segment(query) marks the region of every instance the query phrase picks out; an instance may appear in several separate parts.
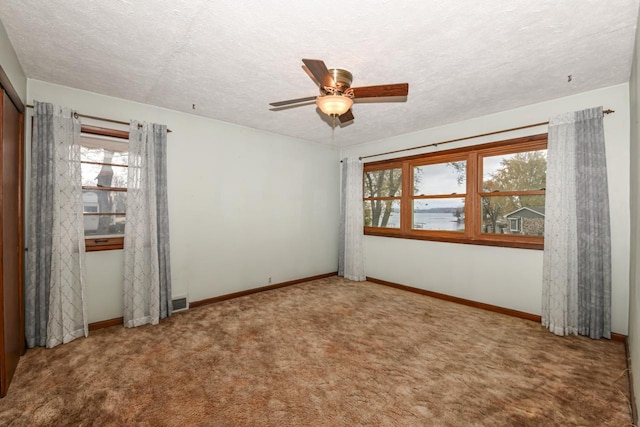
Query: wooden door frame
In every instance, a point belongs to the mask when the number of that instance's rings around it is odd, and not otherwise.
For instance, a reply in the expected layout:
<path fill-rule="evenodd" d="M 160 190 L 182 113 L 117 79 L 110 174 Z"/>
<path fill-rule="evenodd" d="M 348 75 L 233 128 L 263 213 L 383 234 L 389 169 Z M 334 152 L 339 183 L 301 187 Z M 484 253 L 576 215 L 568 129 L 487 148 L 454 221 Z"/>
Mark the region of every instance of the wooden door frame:
<path fill-rule="evenodd" d="M 21 303 L 19 307 L 20 325 L 20 335 L 23 339 L 20 342 L 20 354 L 23 355 L 26 350 L 25 325 L 25 310 L 24 287 L 24 278 L 25 274 L 24 267 L 24 258 L 25 254 L 24 239 L 24 164 L 24 160 L 25 113 L 21 111 L 19 115 L 18 160 L 18 255 L 18 270 L 19 274 L 18 283 L 19 287 L 18 292 Z"/>
<path fill-rule="evenodd" d="M 25 351 L 24 302 L 24 183 L 25 179 L 24 175 L 25 167 L 24 163 L 25 113 L 26 108 L 1 65 L 0 66 L 0 93 L 3 97 L 5 92 L 18 113 L 18 183 L 17 194 L 18 198 L 17 202 L 18 218 L 18 254 L 17 258 L 18 264 L 18 298 L 20 302 L 18 309 L 19 317 L 19 335 L 22 339 L 19 342 L 19 354 L 23 355 Z M 4 371 L 4 362 L 0 367 L 0 398 L 5 395 L 9 385 L 6 381 L 6 374 Z M 5 349 L 4 334 L 4 319 L 0 315 L 0 345 Z M 3 127 L 1 123 L 3 105 L 0 109 L 0 138 L 2 138 Z M 0 274 L 3 266 L 0 262 Z M 0 239 L 0 249 L 2 242 Z"/>
<path fill-rule="evenodd" d="M 24 256 L 25 252 L 24 241 L 25 195 L 24 191 L 25 171 L 25 117 L 26 107 L 1 65 L 0 66 L 0 88 L 6 92 L 13 104 L 18 109 L 20 124 L 19 122 L 18 173 L 18 215 L 19 239 L 18 237 L 19 252 L 18 261 L 19 281 L 19 296 L 22 303 L 19 308 L 20 316 L 20 336 L 25 337 L 24 324 Z M 21 342 L 20 353 L 24 354 L 26 350 L 26 344 L 23 339 Z"/>
<path fill-rule="evenodd" d="M 26 108 L 12 84 L 8 76 L 0 64 L 0 87 L 5 90 L 5 91 L 16 108 L 17 108 L 18 112 L 24 115 Z"/>
<path fill-rule="evenodd" d="M 25 169 L 24 149 L 25 115 L 26 108 L 8 76 L 0 64 L 0 88 L 6 92 L 9 98 L 20 114 L 18 141 L 18 224 L 18 270 L 20 273 L 18 277 L 18 294 L 22 303 L 20 306 L 20 336 L 24 337 L 24 235 L 24 183 L 25 179 L 24 175 Z M 26 348 L 24 340 L 21 346 L 20 354 L 25 354 Z"/>

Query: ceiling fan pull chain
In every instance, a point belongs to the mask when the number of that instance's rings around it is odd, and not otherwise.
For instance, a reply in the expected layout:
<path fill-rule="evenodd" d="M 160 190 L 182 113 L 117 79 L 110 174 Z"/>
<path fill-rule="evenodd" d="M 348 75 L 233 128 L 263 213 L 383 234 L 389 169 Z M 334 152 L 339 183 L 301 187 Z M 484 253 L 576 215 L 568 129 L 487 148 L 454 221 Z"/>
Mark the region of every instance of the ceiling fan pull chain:
<path fill-rule="evenodd" d="M 335 145 L 334 142 L 335 129 L 336 125 L 337 116 L 333 116 L 332 119 L 332 128 L 331 141 L 331 145 Z"/>

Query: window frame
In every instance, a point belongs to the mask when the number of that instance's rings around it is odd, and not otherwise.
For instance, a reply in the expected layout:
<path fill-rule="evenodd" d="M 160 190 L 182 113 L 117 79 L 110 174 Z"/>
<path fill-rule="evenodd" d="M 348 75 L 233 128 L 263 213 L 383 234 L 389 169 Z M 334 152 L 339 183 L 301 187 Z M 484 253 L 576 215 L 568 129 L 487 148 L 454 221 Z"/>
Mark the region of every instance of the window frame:
<path fill-rule="evenodd" d="M 366 172 L 363 172 L 363 205 L 365 201 L 386 200 L 397 200 L 401 202 L 402 198 L 404 195 L 404 188 L 406 188 L 406 184 L 405 182 L 407 175 L 402 163 L 390 163 L 390 165 L 384 165 L 380 167 L 375 167 L 375 165 L 366 171 L 375 171 L 395 169 L 401 169 L 401 175 L 400 196 L 365 197 L 364 188 L 364 183 Z M 394 234 L 399 233 L 403 225 L 404 218 L 401 216 L 399 220 L 401 225 L 397 228 L 391 227 L 387 228 L 377 227 L 370 227 L 373 228 L 380 228 Z"/>
<path fill-rule="evenodd" d="M 483 158 L 492 156 L 547 149 L 548 133 L 534 135 L 423 154 L 365 163 L 363 174 L 363 195 L 364 193 L 364 174 L 369 171 L 402 167 L 402 185 L 400 201 L 400 228 L 391 228 L 364 226 L 364 235 L 457 243 L 531 249 L 544 249 L 544 236 L 508 234 L 482 233 L 482 197 L 500 197 L 516 195 L 545 195 L 545 189 L 490 192 L 482 192 L 483 176 Z M 414 167 L 431 164 L 447 163 L 466 159 L 465 231 L 428 230 L 412 228 L 413 202 L 416 198 L 413 188 L 413 175 Z M 450 197 L 450 195 L 432 195 L 431 197 L 443 198 Z M 367 198 L 363 196 L 363 203 Z M 430 196 L 417 196 L 423 198 Z"/>
<path fill-rule="evenodd" d="M 468 203 L 465 203 L 465 229 L 463 232 L 457 231 L 433 230 L 417 229 L 412 228 L 413 222 L 413 200 L 436 199 L 451 198 L 452 194 L 415 195 L 413 190 L 414 176 L 414 172 L 416 167 L 439 164 L 445 164 L 451 162 L 465 161 L 468 169 L 469 160 L 465 153 L 452 153 L 448 155 L 444 152 L 440 152 L 430 156 L 422 156 L 414 160 L 408 160 L 408 168 L 410 175 L 408 183 L 411 187 L 406 190 L 410 199 L 409 208 L 403 211 L 401 202 L 401 214 L 404 214 L 408 225 L 407 229 L 411 232 L 419 233 L 419 235 L 432 235 L 436 237 L 444 237 L 451 236 L 455 238 L 468 235 L 466 221 L 470 212 L 467 207 Z M 462 195 L 458 195 L 452 198 L 463 198 L 466 200 L 471 188 L 467 173 L 466 182 L 466 192 Z"/>
<path fill-rule="evenodd" d="M 110 250 L 121 250 L 124 246 L 124 236 L 108 237 L 104 236 L 92 237 L 85 236 L 85 248 L 86 252 Z M 127 131 L 88 125 L 81 125 L 81 133 L 92 135 L 103 136 L 122 139 L 129 141 L 129 132 Z M 127 188 L 113 187 L 100 187 L 100 191 L 122 191 L 126 192 Z M 96 190 L 96 187 L 82 185 L 82 190 Z M 83 212 L 83 219 L 88 213 Z M 95 164 L 97 162 L 81 162 L 84 163 L 91 163 Z M 124 165 L 114 165 L 120 167 Z M 117 213 L 121 215 L 123 213 Z"/>

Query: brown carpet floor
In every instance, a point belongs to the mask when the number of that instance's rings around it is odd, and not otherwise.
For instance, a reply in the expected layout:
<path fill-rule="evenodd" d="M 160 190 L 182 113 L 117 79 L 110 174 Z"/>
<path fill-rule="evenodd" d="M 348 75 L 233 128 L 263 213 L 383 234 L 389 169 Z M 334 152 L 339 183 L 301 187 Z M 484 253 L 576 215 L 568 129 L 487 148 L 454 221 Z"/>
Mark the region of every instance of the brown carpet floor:
<path fill-rule="evenodd" d="M 558 338 L 536 323 L 463 306 L 370 283 L 357 283 L 333 277 L 235 299 L 179 313 L 159 325 L 128 329 L 113 327 L 90 333 L 90 337 L 51 349 L 30 349 L 21 361 L 7 397 L 0 401 L 0 425 L 21 426 L 47 425 L 254 426 L 606 426 L 631 425 L 624 347 L 622 343 L 578 337 Z"/>

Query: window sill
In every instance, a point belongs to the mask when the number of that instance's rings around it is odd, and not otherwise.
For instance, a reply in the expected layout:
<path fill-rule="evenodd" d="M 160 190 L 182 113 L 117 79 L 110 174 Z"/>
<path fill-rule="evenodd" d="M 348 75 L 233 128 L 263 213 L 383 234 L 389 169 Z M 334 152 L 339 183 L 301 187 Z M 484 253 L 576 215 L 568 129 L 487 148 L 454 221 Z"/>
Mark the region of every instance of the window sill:
<path fill-rule="evenodd" d="M 109 250 L 119 250 L 123 249 L 123 245 L 124 237 L 120 236 L 121 237 L 105 237 L 85 238 L 85 242 L 86 252 L 100 251 Z"/>
<path fill-rule="evenodd" d="M 389 231 L 369 230 L 365 229 L 364 234 L 372 236 L 400 238 L 406 239 L 432 241 L 452 243 L 502 247 L 526 249 L 544 250 L 544 242 L 542 237 L 532 236 L 523 236 L 517 239 L 501 237 L 500 235 L 490 235 L 479 238 L 473 238 L 462 236 L 457 237 L 448 235 L 432 235 L 406 234 L 397 230 L 393 231 Z"/>

